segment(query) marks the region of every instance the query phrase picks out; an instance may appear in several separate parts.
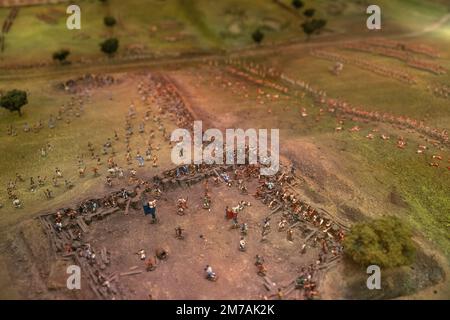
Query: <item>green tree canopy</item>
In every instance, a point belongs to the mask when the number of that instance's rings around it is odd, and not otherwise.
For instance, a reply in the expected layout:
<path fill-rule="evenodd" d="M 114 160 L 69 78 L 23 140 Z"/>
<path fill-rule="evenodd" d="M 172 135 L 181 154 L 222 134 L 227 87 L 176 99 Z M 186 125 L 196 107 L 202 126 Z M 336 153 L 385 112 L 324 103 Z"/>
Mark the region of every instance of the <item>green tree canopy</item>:
<path fill-rule="evenodd" d="M 116 25 L 116 19 L 114 17 L 110 16 L 106 16 L 104 19 L 104 24 L 108 27 L 114 27 L 112 26 Z"/>
<path fill-rule="evenodd" d="M 308 39 L 311 35 L 319 33 L 326 25 L 327 21 L 323 19 L 312 19 L 312 20 L 302 23 L 301 26 L 304 32 L 307 35 Z"/>
<path fill-rule="evenodd" d="M 28 103 L 27 97 L 27 93 L 24 91 L 15 89 L 8 92 L 0 98 L 0 106 L 11 111 L 11 112 L 16 111 L 18 112 L 19 116 L 22 116 L 21 108 Z"/>
<path fill-rule="evenodd" d="M 259 29 L 257 29 L 254 33 L 253 31 L 252 37 L 253 41 L 259 44 L 260 43 L 261 43 L 264 38 L 264 33 Z"/>
<path fill-rule="evenodd" d="M 292 2 L 292 6 L 297 9 L 299 9 L 303 7 L 304 5 L 303 1 L 299 0 L 293 0 Z"/>
<path fill-rule="evenodd" d="M 103 52 L 111 56 L 117 51 L 119 46 L 119 42 L 118 39 L 114 38 L 109 38 L 100 44 L 102 52 Z"/>
<path fill-rule="evenodd" d="M 312 17 L 313 17 L 315 13 L 315 9 L 311 8 L 310 9 L 306 9 L 303 14 L 307 17 L 311 18 Z"/>
<path fill-rule="evenodd" d="M 61 49 L 61 50 L 54 52 L 52 58 L 53 56 L 53 60 L 58 60 L 60 62 L 64 62 L 70 53 L 70 51 L 66 49 Z"/>
<path fill-rule="evenodd" d="M 415 248 L 411 239 L 412 233 L 410 229 L 401 222 L 398 218 L 392 217 L 379 219 L 366 223 L 361 223 L 354 225 L 344 239 L 344 253 L 348 256 L 355 262 L 361 265 L 366 266 L 374 264 L 379 266 L 388 267 L 392 267 L 410 264 L 414 260 Z"/>

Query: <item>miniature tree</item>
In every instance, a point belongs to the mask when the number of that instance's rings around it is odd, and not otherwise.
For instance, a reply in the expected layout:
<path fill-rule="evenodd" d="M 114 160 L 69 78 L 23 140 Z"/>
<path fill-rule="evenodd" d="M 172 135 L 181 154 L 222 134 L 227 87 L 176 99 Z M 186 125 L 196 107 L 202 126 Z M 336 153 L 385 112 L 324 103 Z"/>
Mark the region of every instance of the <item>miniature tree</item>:
<path fill-rule="evenodd" d="M 303 1 L 299 0 L 294 0 L 292 1 L 292 5 L 295 9 L 299 9 L 303 7 L 304 5 Z"/>
<path fill-rule="evenodd" d="M 313 17 L 315 13 L 315 9 L 311 8 L 310 9 L 306 9 L 303 14 L 307 17 L 309 18 Z"/>
<path fill-rule="evenodd" d="M 118 39 L 114 38 L 109 38 L 100 44 L 102 52 L 103 52 L 109 56 L 111 57 L 112 56 L 117 52 L 119 46 L 119 42 Z"/>
<path fill-rule="evenodd" d="M 18 112 L 19 116 L 22 116 L 21 108 L 28 103 L 27 97 L 27 93 L 24 91 L 15 89 L 8 92 L 0 98 L 0 106 L 11 111 L 11 112 L 16 111 Z"/>
<path fill-rule="evenodd" d="M 70 53 L 70 51 L 66 49 L 61 49 L 61 50 L 54 52 L 52 58 L 53 56 L 53 60 L 57 60 L 61 63 L 62 63 L 66 60 Z"/>
<path fill-rule="evenodd" d="M 327 22 L 326 20 L 322 19 L 312 19 L 312 20 L 302 23 L 301 26 L 308 39 L 309 39 L 311 35 L 319 33 L 325 26 Z"/>
<path fill-rule="evenodd" d="M 116 20 L 114 17 L 110 16 L 106 16 L 104 19 L 104 22 L 105 26 L 110 27 L 111 27 L 115 26 L 117 21 Z"/>
<path fill-rule="evenodd" d="M 415 248 L 411 238 L 411 230 L 406 226 L 397 218 L 391 217 L 374 220 L 368 223 L 361 223 L 354 225 L 346 236 L 343 243 L 345 254 L 351 258 L 355 262 L 363 266 L 376 265 L 386 267 L 392 267 L 406 265 L 410 264 L 414 260 Z"/>
<path fill-rule="evenodd" d="M 257 43 L 258 44 L 260 44 L 264 38 L 264 33 L 259 29 L 257 29 L 254 33 L 253 31 L 252 37 L 253 41 Z"/>

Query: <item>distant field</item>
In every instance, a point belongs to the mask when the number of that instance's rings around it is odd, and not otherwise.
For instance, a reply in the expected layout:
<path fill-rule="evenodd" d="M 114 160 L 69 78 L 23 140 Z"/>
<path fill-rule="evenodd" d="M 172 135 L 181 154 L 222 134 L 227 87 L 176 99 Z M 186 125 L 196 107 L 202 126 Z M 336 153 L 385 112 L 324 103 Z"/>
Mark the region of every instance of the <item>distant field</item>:
<path fill-rule="evenodd" d="M 46 5 L 20 8 L 19 14 L 6 38 L 6 50 L 0 57 L 0 64 L 47 62 L 51 60 L 51 54 L 61 48 L 68 48 L 72 51 L 71 59 L 92 58 L 100 57 L 99 43 L 110 35 L 119 38 L 121 46 L 118 54 L 125 54 L 130 47 L 140 47 L 145 54 L 167 55 L 185 52 L 235 49 L 254 44 L 251 35 L 256 29 L 261 29 L 265 34 L 264 42 L 273 43 L 306 39 L 299 25 L 306 19 L 302 15 L 301 10 L 287 9 L 272 1 L 251 0 L 247 1 L 235 1 L 178 0 L 166 1 L 152 0 L 144 1 L 132 0 L 128 1 L 110 0 L 106 3 L 85 0 L 78 3 L 81 8 L 82 30 L 66 30 L 66 4 Z M 446 12 L 445 5 L 429 2 L 400 0 L 402 1 L 382 1 L 384 32 L 390 33 L 420 30 L 433 23 Z M 340 37 L 344 35 L 351 36 L 368 34 L 365 28 L 365 6 L 358 1 L 335 1 L 331 4 L 322 0 L 317 2 L 306 1 L 305 8 L 313 7 L 317 9 L 316 17 L 325 18 L 328 22 L 324 35 Z M 113 29 L 103 26 L 103 18 L 107 15 L 113 15 L 119 22 Z M 10 9 L 0 8 L 0 24 L 4 20 Z M 290 1 L 284 0 L 285 5 L 290 6 Z"/>

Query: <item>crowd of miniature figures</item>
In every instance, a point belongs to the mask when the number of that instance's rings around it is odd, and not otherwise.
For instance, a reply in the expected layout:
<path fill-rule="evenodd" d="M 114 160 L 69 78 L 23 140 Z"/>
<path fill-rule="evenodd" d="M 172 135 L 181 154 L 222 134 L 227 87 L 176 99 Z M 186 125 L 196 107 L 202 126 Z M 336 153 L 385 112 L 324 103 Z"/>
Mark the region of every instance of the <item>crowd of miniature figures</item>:
<path fill-rule="evenodd" d="M 450 140 L 448 131 L 443 129 L 437 129 L 427 126 L 421 121 L 410 118 L 406 116 L 400 116 L 387 113 L 383 113 L 375 111 L 368 111 L 356 107 L 345 101 L 329 97 L 325 90 L 315 88 L 305 81 L 294 79 L 285 74 L 255 63 L 249 63 L 239 60 L 227 60 L 226 63 L 240 68 L 232 72 L 249 78 L 252 75 L 259 77 L 254 80 L 265 86 L 271 87 L 282 92 L 289 92 L 288 88 L 275 83 L 270 79 L 282 80 L 294 88 L 298 88 L 310 95 L 319 105 L 326 108 L 330 113 L 343 114 L 347 114 L 356 118 L 364 119 L 377 122 L 384 122 L 405 128 L 412 129 L 433 139 L 444 145 L 450 145 Z"/>
<path fill-rule="evenodd" d="M 377 122 L 386 123 L 398 128 L 404 129 L 417 132 L 427 143 L 441 151 L 446 147 L 450 146 L 449 132 L 445 129 L 438 129 L 428 126 L 422 121 L 416 120 L 406 116 L 396 115 L 374 111 L 368 111 L 352 105 L 347 102 L 340 99 L 330 98 L 327 93 L 323 90 L 315 88 L 305 81 L 294 79 L 287 75 L 265 66 L 252 62 L 248 62 L 236 59 L 230 59 L 225 62 L 230 66 L 227 70 L 233 74 L 244 78 L 249 81 L 274 89 L 283 93 L 288 93 L 290 89 L 286 86 L 279 84 L 280 80 L 295 89 L 299 89 L 312 97 L 319 108 L 319 115 L 323 115 L 325 111 L 336 116 L 338 124 L 335 130 L 337 132 L 343 131 L 346 119 L 352 122 L 358 121 L 362 123 Z M 431 154 L 429 164 L 430 167 L 443 167 L 450 171 L 450 158 L 446 162 L 441 154 Z M 390 136 L 383 133 L 378 133 L 378 129 L 374 128 L 370 133 L 366 135 L 367 139 L 374 139 L 377 134 L 381 139 L 386 141 L 390 140 Z M 396 145 L 399 149 L 405 149 L 407 142 L 404 137 L 399 136 Z M 334 61 L 340 61 L 335 56 L 323 51 L 317 50 L 313 53 L 328 56 Z M 421 145 L 418 145 L 417 154 L 424 154 L 429 147 Z M 309 115 L 304 107 L 298 110 L 302 117 L 306 117 Z M 353 132 L 360 132 L 360 126 L 353 126 L 347 130 Z M 420 46 L 414 49 L 415 50 L 422 50 Z M 391 68 L 388 72 L 392 72 Z M 388 76 L 392 77 L 392 73 Z"/>
<path fill-rule="evenodd" d="M 130 207 L 136 210 L 142 210 L 146 214 L 151 211 L 152 223 L 158 224 L 157 202 L 165 192 L 174 187 L 186 186 L 203 181 L 204 195 L 209 198 L 209 182 L 212 178 L 214 185 L 223 184 L 230 188 L 241 190 L 243 184 L 257 178 L 259 183 L 253 196 L 267 205 L 271 212 L 262 222 L 261 243 L 266 242 L 268 234 L 272 231 L 271 224 L 275 218 L 274 212 L 281 212 L 278 224 L 278 232 L 286 232 L 286 240 L 292 242 L 296 236 L 293 230 L 299 230 L 303 242 L 298 251 L 303 254 L 310 248 L 319 248 L 320 250 L 315 263 L 303 267 L 294 287 L 302 291 L 305 299 L 311 299 L 317 296 L 320 270 L 326 269 L 338 262 L 342 254 L 342 242 L 346 228 L 333 220 L 327 213 L 318 211 L 300 199 L 299 195 L 294 192 L 291 185 L 296 179 L 293 168 L 283 167 L 279 173 L 271 177 L 259 175 L 260 165 L 219 166 L 215 165 L 191 165 L 180 170 L 180 167 L 163 172 L 163 176 L 155 176 L 152 181 L 143 181 L 136 177 L 136 186 L 131 190 L 122 189 L 102 198 L 84 201 L 78 207 L 62 209 L 51 215 L 42 215 L 41 220 L 52 242 L 52 246 L 57 253 L 64 256 L 71 255 L 84 267 L 89 269 L 92 276 L 91 285 L 99 298 L 110 298 L 120 294 L 114 283 L 118 277 L 104 274 L 110 261 L 109 254 L 104 247 L 99 260 L 95 254 L 97 250 L 83 240 L 83 235 L 89 229 L 88 225 L 108 215 L 120 211 L 127 211 Z M 225 206 L 225 221 L 231 221 L 230 230 L 238 229 L 239 239 L 238 251 L 243 252 L 247 251 L 249 230 L 247 222 L 241 221 L 240 213 L 252 204 L 241 200 L 234 206 Z M 145 248 L 138 248 L 136 253 L 145 266 L 145 270 L 152 271 L 157 269 L 156 259 L 167 259 L 169 252 L 163 248 L 158 248 L 154 256 L 148 256 Z M 189 214 L 187 198 L 179 198 L 174 205 L 174 211 L 178 214 Z M 267 278 L 267 267 L 262 256 L 256 255 L 256 274 Z M 176 239 L 183 240 L 188 231 L 178 225 L 174 227 Z M 218 277 L 211 266 L 206 266 L 205 271 L 207 280 L 217 281 Z M 285 292 L 281 289 L 274 295 L 265 298 L 283 297 Z M 104 282 L 98 281 L 100 275 Z"/>
<path fill-rule="evenodd" d="M 133 166 L 135 160 L 137 167 L 144 167 L 146 162 L 150 162 L 153 168 L 158 167 L 158 152 L 161 146 L 155 142 L 157 138 L 155 129 L 149 129 L 147 123 L 151 121 L 166 142 L 170 143 L 170 136 L 160 115 L 166 113 L 173 116 L 177 121 L 177 125 L 187 127 L 192 124 L 193 119 L 176 87 L 168 80 L 158 74 L 145 74 L 137 86 L 137 93 L 145 110 L 139 119 L 136 105 L 132 102 L 129 106 L 125 118 L 124 135 L 114 130 L 111 136 L 103 144 L 95 145 L 91 142 L 87 141 L 87 152 L 76 156 L 77 165 L 76 176 L 81 179 L 86 177 L 91 173 L 94 178 L 105 176 L 102 172 L 106 171 L 105 184 L 109 187 L 114 187 L 116 177 L 123 180 L 128 171 L 128 183 L 135 183 L 137 170 Z M 68 103 L 60 107 L 57 116 L 50 115 L 48 122 L 48 129 L 55 129 L 62 123 L 69 124 L 84 113 L 84 109 L 91 99 L 91 89 L 119 83 L 120 79 L 109 76 L 87 74 L 77 79 L 66 82 L 60 85 L 72 94 Z M 55 168 L 54 172 L 49 172 L 44 176 L 24 178 L 22 174 L 16 173 L 16 178 L 10 180 L 6 189 L 7 194 L 14 208 L 23 208 L 24 204 L 21 198 L 19 189 L 24 189 L 25 180 L 29 178 L 30 184 L 28 190 L 34 194 L 40 189 L 45 199 L 49 200 L 54 198 L 56 190 L 61 190 L 61 185 L 65 191 L 73 188 L 75 184 L 73 171 L 63 173 L 61 168 Z M 131 144 L 135 130 L 134 123 L 139 120 L 138 128 L 138 135 L 147 139 L 143 155 L 140 149 L 132 149 Z M 31 127 L 24 122 L 24 133 L 38 133 L 45 128 L 43 120 Z M 49 143 L 48 143 L 38 151 L 43 159 L 58 151 Z M 117 158 L 119 155 L 117 151 L 119 143 L 125 144 L 125 161 L 127 168 L 118 164 Z M 7 129 L 7 135 L 18 135 L 16 128 L 11 125 Z M 156 113 L 151 107 L 151 103 L 159 107 Z M 51 180 L 50 187 L 47 180 Z M 4 205 L 0 202 L 0 209 Z"/>

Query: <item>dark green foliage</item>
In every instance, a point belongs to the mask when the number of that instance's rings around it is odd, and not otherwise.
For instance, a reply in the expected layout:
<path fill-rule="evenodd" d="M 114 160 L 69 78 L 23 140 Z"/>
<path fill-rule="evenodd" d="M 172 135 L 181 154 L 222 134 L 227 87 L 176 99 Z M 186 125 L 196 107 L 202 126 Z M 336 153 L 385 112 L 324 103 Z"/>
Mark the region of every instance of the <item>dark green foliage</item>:
<path fill-rule="evenodd" d="M 15 89 L 8 92 L 0 98 L 0 106 L 12 112 L 16 110 L 19 114 L 19 116 L 22 116 L 21 108 L 28 103 L 27 97 L 27 93 L 24 91 Z"/>
<path fill-rule="evenodd" d="M 264 34 L 261 30 L 257 29 L 252 35 L 252 40 L 253 38 L 254 42 L 259 43 L 257 44 L 261 43 L 264 38 Z"/>
<path fill-rule="evenodd" d="M 355 262 L 365 267 L 374 264 L 383 267 L 393 267 L 411 264 L 415 255 L 415 248 L 411 238 L 412 234 L 410 229 L 401 222 L 398 218 L 392 217 L 379 219 L 366 223 L 362 223 L 354 225 L 344 239 L 344 253 L 348 256 Z"/>
<path fill-rule="evenodd" d="M 106 16 L 104 19 L 104 24 L 108 27 L 114 27 L 112 26 L 116 25 L 116 21 L 117 22 L 115 18 L 111 16 Z"/>
<path fill-rule="evenodd" d="M 119 42 L 118 39 L 114 38 L 109 38 L 100 44 L 102 52 L 103 52 L 111 56 L 117 51 L 119 46 Z"/>
<path fill-rule="evenodd" d="M 313 17 L 315 13 L 315 9 L 311 8 L 310 9 L 306 9 L 303 14 L 307 17 L 311 18 L 312 17 Z"/>
<path fill-rule="evenodd" d="M 54 52 L 52 58 L 53 56 L 53 60 L 57 60 L 62 63 L 62 62 L 66 60 L 66 59 L 70 53 L 70 51 L 66 49 L 61 49 L 61 50 Z"/>
<path fill-rule="evenodd" d="M 312 19 L 312 20 L 302 23 L 301 26 L 305 34 L 309 37 L 313 34 L 318 33 L 324 28 L 327 22 L 326 20 L 322 19 Z"/>
<path fill-rule="evenodd" d="M 297 9 L 299 9 L 303 7 L 304 5 L 303 1 L 299 0 L 293 0 L 292 2 L 292 6 Z"/>

